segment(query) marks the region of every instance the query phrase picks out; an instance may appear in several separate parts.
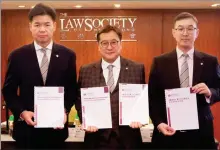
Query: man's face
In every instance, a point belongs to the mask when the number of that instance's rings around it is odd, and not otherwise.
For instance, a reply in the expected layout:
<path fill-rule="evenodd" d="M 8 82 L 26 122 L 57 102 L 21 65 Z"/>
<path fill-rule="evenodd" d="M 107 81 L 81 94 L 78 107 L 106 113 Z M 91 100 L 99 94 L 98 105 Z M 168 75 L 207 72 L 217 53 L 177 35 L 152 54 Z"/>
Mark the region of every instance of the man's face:
<path fill-rule="evenodd" d="M 173 31 L 172 29 L 173 36 L 176 40 L 177 42 L 177 46 L 181 49 L 185 49 L 189 50 L 194 47 L 194 43 L 196 39 L 197 38 L 199 33 L 199 29 L 197 29 L 197 27 L 196 23 L 193 19 L 189 18 L 185 19 L 184 19 L 177 21 L 176 22 Z"/>
<path fill-rule="evenodd" d="M 40 15 L 33 17 L 32 23 L 31 21 L 29 25 L 29 26 L 32 33 L 33 38 L 39 45 L 44 44 L 49 44 L 52 39 L 54 31 L 56 30 L 56 24 L 49 15 Z"/>
<path fill-rule="evenodd" d="M 120 38 L 119 40 L 118 34 L 113 31 L 109 31 L 111 32 L 105 33 L 100 34 L 100 40 L 98 44 L 99 44 L 99 50 L 104 60 L 110 63 L 114 62 L 118 57 L 120 54 L 122 48 Z"/>

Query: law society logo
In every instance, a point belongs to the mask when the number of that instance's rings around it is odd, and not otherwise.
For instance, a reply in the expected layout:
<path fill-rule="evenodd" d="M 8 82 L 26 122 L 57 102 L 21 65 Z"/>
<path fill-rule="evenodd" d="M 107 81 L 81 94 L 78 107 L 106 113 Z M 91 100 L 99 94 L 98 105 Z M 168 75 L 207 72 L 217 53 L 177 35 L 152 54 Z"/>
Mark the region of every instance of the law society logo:
<path fill-rule="evenodd" d="M 123 35 L 123 37 L 122 41 L 137 41 L 136 27 L 137 17 L 135 16 L 70 16 L 69 17 L 67 13 L 61 13 L 59 17 L 60 29 L 60 41 L 96 41 L 96 35 L 98 31 L 106 25 L 110 25 L 118 27 L 122 31 Z"/>

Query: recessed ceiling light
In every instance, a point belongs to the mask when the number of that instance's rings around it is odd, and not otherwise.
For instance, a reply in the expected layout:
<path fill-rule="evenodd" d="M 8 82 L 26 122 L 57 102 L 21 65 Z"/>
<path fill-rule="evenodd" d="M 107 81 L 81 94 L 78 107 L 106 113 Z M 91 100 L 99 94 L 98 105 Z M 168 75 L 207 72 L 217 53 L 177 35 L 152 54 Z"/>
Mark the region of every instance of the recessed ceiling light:
<path fill-rule="evenodd" d="M 213 4 L 210 6 L 215 7 L 219 7 L 220 5 L 220 4 Z"/>
<path fill-rule="evenodd" d="M 120 4 L 114 4 L 115 9 L 116 8 L 120 8 Z"/>
<path fill-rule="evenodd" d="M 74 6 L 77 8 L 81 8 L 83 6 L 79 5 Z"/>
<path fill-rule="evenodd" d="M 22 8 L 26 7 L 24 6 L 26 5 L 20 5 L 17 7 Z"/>

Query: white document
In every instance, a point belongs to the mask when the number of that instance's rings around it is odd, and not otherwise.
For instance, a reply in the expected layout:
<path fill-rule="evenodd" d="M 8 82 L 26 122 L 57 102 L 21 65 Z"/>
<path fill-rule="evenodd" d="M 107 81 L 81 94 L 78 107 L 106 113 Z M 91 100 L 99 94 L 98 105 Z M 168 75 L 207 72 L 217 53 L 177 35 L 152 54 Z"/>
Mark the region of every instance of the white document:
<path fill-rule="evenodd" d="M 39 128 L 49 128 L 60 127 L 64 127 L 63 120 L 64 122 L 64 87 L 34 87 L 34 106 L 35 104 L 34 111 L 34 118 L 38 124 L 34 127 Z"/>
<path fill-rule="evenodd" d="M 148 92 L 148 85 L 146 84 L 121 84 L 120 82 L 119 87 L 119 125 L 130 125 L 131 122 L 139 122 L 142 124 L 149 124 L 149 111 Z"/>
<path fill-rule="evenodd" d="M 168 125 L 175 129 L 176 130 L 184 130 L 199 129 L 198 117 L 197 104 L 197 100 L 196 95 L 195 93 L 191 93 L 191 89 L 189 88 L 179 88 L 175 89 L 171 89 L 165 90 L 166 103 L 167 117 Z"/>
<path fill-rule="evenodd" d="M 112 128 L 111 108 L 110 97 L 109 89 L 106 85 L 105 87 L 99 87 L 85 88 L 81 88 L 81 97 L 82 117 L 82 125 L 85 129 L 89 126 L 95 126 L 99 129 Z"/>

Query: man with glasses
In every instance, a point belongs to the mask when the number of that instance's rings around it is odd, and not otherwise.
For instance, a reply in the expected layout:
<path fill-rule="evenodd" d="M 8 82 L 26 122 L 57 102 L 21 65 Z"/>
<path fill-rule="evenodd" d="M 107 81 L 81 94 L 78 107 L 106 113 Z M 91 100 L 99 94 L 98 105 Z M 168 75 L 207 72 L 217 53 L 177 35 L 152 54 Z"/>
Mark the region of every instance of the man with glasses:
<path fill-rule="evenodd" d="M 99 129 L 95 126 L 91 126 L 86 129 L 86 133 L 84 142 L 86 147 L 90 149 L 100 148 L 107 149 L 130 149 L 139 148 L 142 142 L 141 138 L 140 129 L 139 129 L 142 125 L 138 122 L 133 122 L 128 126 L 119 126 L 119 83 L 128 83 L 145 84 L 145 76 L 144 65 L 132 61 L 127 59 L 123 58 L 120 54 L 122 48 L 122 44 L 121 42 L 122 38 L 122 34 L 120 30 L 116 27 L 108 25 L 101 30 L 97 34 L 97 40 L 99 48 L 99 51 L 102 57 L 100 61 L 87 65 L 81 67 L 80 70 L 78 83 L 80 88 L 93 87 L 97 87 L 109 85 L 111 91 L 110 96 L 111 105 L 112 125 L 112 129 Z M 80 93 L 78 99 L 76 103 L 76 108 L 78 112 L 81 120 L 81 100 Z M 113 71 L 111 77 L 109 77 L 110 67 L 112 68 L 111 71 Z M 108 81 L 112 78 L 110 86 Z"/>
<path fill-rule="evenodd" d="M 184 12 L 176 16 L 174 20 L 174 27 L 172 30 L 173 36 L 177 43 L 176 49 L 171 52 L 162 55 L 155 58 L 154 59 L 149 78 L 149 92 L 150 114 L 152 120 L 155 128 L 153 133 L 152 142 L 156 148 L 187 148 L 194 149 L 192 148 L 207 149 L 216 149 L 213 132 L 213 117 L 210 109 L 210 105 L 217 101 L 215 98 L 220 84 L 220 80 L 216 69 L 218 65 L 217 58 L 194 49 L 194 43 L 197 38 L 199 33 L 197 18 L 190 13 Z M 199 125 L 199 129 L 195 130 L 177 131 L 168 125 L 167 122 L 165 98 L 165 89 L 179 88 L 181 87 L 192 87 L 192 91 L 196 93 L 197 101 Z"/>

